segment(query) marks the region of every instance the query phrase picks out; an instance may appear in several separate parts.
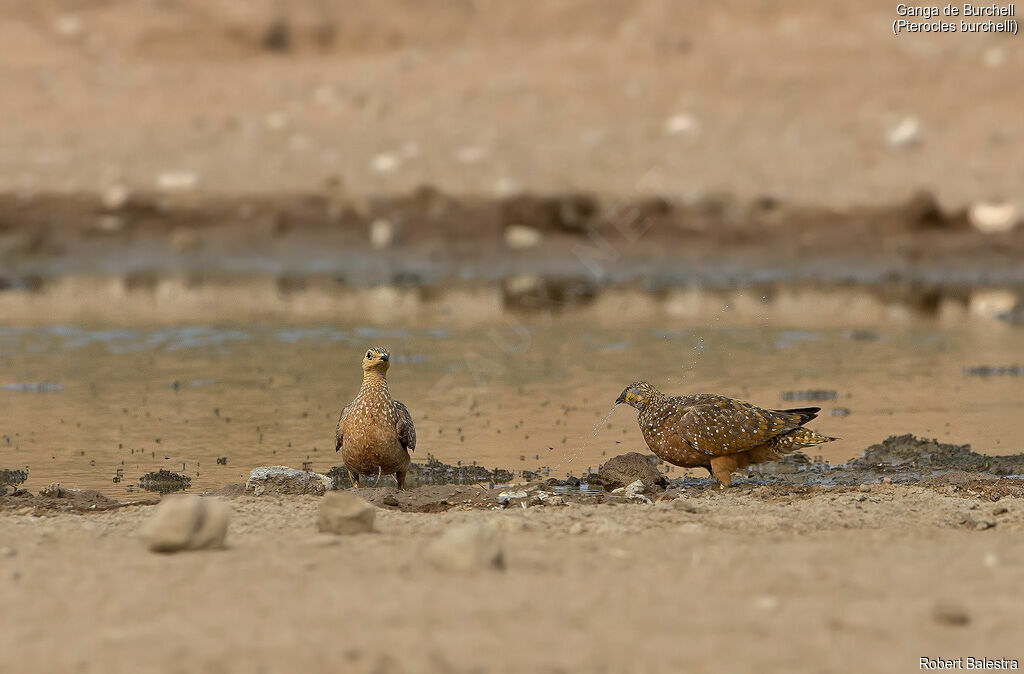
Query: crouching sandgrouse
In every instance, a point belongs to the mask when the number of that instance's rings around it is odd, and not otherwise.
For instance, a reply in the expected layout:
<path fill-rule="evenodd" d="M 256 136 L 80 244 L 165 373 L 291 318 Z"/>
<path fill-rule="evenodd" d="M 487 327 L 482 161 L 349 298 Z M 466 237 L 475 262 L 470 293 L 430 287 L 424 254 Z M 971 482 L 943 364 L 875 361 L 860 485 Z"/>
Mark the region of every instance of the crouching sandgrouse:
<path fill-rule="evenodd" d="M 732 473 L 749 465 L 774 460 L 789 452 L 835 440 L 801 426 L 816 417 L 821 408 L 815 407 L 781 410 L 762 409 L 740 400 L 712 394 L 697 394 L 682 396 L 666 396 L 649 383 L 641 381 L 628 386 L 617 399 L 616 404 L 625 403 L 637 409 L 640 428 L 647 445 L 662 460 L 681 467 L 704 467 L 716 479 L 722 488 L 730 486 Z"/>
<path fill-rule="evenodd" d="M 390 358 L 388 351 L 382 348 L 370 348 L 362 359 L 363 378 L 361 387 L 354 400 L 342 409 L 336 432 L 336 451 L 341 451 L 346 469 L 350 474 L 354 486 L 359 487 L 359 475 L 374 476 L 394 474 L 399 488 L 403 488 L 410 461 L 409 451 L 415 450 L 416 438 L 414 425 L 408 408 L 402 403 L 392 399 L 386 381 Z"/>

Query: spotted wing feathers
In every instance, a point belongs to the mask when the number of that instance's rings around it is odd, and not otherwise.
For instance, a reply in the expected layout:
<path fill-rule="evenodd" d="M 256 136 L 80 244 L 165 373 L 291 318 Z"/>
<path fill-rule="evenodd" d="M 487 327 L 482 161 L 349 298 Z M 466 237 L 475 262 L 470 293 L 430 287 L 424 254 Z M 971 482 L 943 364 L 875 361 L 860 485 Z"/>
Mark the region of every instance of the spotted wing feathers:
<path fill-rule="evenodd" d="M 396 429 L 399 440 L 404 448 L 409 451 L 414 451 L 416 443 L 416 434 L 414 424 L 410 413 L 407 407 L 402 403 L 398 401 L 393 401 L 397 416 Z"/>
<path fill-rule="evenodd" d="M 809 410 L 778 411 L 762 409 L 740 400 L 706 394 L 668 399 L 678 410 L 674 415 L 673 430 L 695 449 L 712 457 L 748 451 L 797 428 L 804 422 Z"/>
<path fill-rule="evenodd" d="M 336 452 L 342 448 L 346 424 L 347 419 L 354 406 L 354 401 L 345 406 L 341 412 L 336 431 Z"/>

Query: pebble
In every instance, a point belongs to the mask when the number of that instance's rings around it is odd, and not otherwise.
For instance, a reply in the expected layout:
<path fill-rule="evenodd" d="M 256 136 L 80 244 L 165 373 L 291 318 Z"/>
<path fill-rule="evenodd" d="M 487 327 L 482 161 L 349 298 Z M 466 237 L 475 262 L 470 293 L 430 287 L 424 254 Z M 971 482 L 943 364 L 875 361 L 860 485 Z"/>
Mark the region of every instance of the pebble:
<path fill-rule="evenodd" d="M 912 116 L 906 116 L 890 129 L 887 135 L 887 141 L 890 146 L 896 148 L 906 147 L 916 145 L 921 141 L 921 125 L 918 119 Z"/>
<path fill-rule="evenodd" d="M 395 228 L 393 223 L 389 220 L 385 218 L 376 218 L 370 225 L 370 230 L 369 234 L 370 238 L 371 246 L 376 249 L 384 249 L 391 246 L 395 237 Z"/>
<path fill-rule="evenodd" d="M 333 492 L 326 495 L 320 503 L 318 519 L 318 528 L 320 532 L 341 535 L 346 535 L 373 532 L 376 508 L 358 496 L 345 492 Z"/>
<path fill-rule="evenodd" d="M 425 548 L 424 555 L 436 568 L 447 571 L 468 572 L 505 569 L 505 557 L 502 544 L 494 530 L 477 524 L 464 524 L 453 526 L 445 530 L 440 536 L 429 542 Z"/>
<path fill-rule="evenodd" d="M 180 192 L 193 190 L 198 186 L 199 178 L 198 174 L 194 172 L 185 170 L 178 170 L 174 171 L 166 171 L 159 174 L 156 181 L 157 187 L 166 191 L 178 191 Z"/>
<path fill-rule="evenodd" d="M 624 495 L 629 499 L 650 504 L 653 502 L 644 495 L 646 490 L 642 480 L 638 479 L 623 488 Z"/>
<path fill-rule="evenodd" d="M 976 229 L 984 233 L 990 234 L 1008 232 L 1018 226 L 1023 219 L 1021 209 L 1017 204 L 1008 202 L 978 202 L 970 206 L 967 214 L 969 223 Z"/>
<path fill-rule="evenodd" d="M 314 495 L 324 495 L 331 485 L 331 478 L 325 475 L 297 470 L 282 466 L 264 466 L 253 469 L 246 484 L 246 492 L 255 496 L 270 494 L 301 495 L 305 494 Z"/>
<path fill-rule="evenodd" d="M 225 502 L 193 495 L 166 496 L 157 507 L 155 513 L 141 527 L 140 532 L 149 549 L 154 552 L 168 553 L 189 550 L 220 548 L 224 546 L 230 517 L 230 508 Z"/>
<path fill-rule="evenodd" d="M 665 132 L 670 135 L 678 135 L 686 133 L 695 133 L 698 128 L 697 120 L 691 115 L 683 113 L 674 115 L 668 118 L 664 125 Z"/>
<path fill-rule="evenodd" d="M 54 29 L 60 37 L 69 38 L 73 38 L 82 34 L 84 30 L 84 23 L 81 18 L 73 14 L 63 14 L 54 21 Z"/>
<path fill-rule="evenodd" d="M 370 167 L 376 173 L 387 174 L 395 172 L 399 166 L 400 162 L 399 158 L 395 155 L 390 153 L 382 153 L 377 155 L 371 160 Z"/>
<path fill-rule="evenodd" d="M 525 499 L 528 495 L 526 491 L 519 490 L 517 491 L 508 491 L 499 493 L 496 500 L 500 505 L 507 505 L 512 501 L 518 499 Z"/>
<path fill-rule="evenodd" d="M 1014 309 L 1018 301 L 1016 292 L 1009 290 L 993 290 L 979 290 L 972 292 L 968 301 L 968 313 L 972 316 L 987 318 L 995 318 Z"/>
<path fill-rule="evenodd" d="M 102 195 L 102 203 L 105 209 L 112 211 L 119 210 L 125 206 L 130 198 L 131 194 L 127 187 L 121 184 L 113 184 L 106 188 Z"/>
<path fill-rule="evenodd" d="M 524 225 L 514 224 L 509 226 L 505 229 L 504 236 L 505 243 L 509 248 L 518 249 L 525 249 L 535 247 L 541 243 L 543 238 L 541 233 L 537 229 Z"/>

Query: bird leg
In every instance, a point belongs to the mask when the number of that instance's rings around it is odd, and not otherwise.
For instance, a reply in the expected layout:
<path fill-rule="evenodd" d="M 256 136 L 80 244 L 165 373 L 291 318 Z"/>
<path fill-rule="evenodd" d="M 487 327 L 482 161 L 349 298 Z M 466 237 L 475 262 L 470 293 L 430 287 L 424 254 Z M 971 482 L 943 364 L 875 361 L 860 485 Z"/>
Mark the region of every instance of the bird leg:
<path fill-rule="evenodd" d="M 730 486 L 731 482 L 731 475 L 737 468 L 737 461 L 735 457 L 730 455 L 711 457 L 710 464 L 710 472 L 719 483 L 720 489 L 724 489 Z"/>
<path fill-rule="evenodd" d="M 354 488 L 359 488 L 359 474 L 353 471 L 350 471 L 350 477 Z"/>
<path fill-rule="evenodd" d="M 404 489 L 404 485 L 406 477 L 407 471 L 405 468 L 398 470 L 395 474 L 396 479 L 399 491 L 400 490 Z"/>

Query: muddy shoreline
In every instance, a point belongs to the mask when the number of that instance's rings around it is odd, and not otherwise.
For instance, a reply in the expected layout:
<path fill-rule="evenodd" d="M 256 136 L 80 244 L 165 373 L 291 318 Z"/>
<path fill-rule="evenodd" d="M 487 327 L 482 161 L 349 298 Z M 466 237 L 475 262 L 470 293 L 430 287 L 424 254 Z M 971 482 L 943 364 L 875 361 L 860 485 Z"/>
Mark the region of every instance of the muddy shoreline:
<path fill-rule="evenodd" d="M 691 285 L 720 288 L 799 283 L 905 286 L 907 292 L 993 285 L 1024 287 L 1024 272 L 1018 262 L 1024 252 L 1024 227 L 1001 233 L 984 233 L 971 226 L 964 210 L 944 210 L 930 194 L 920 193 L 905 203 L 844 209 L 760 199 L 713 196 L 687 202 L 659 196 L 619 198 L 582 192 L 501 197 L 458 196 L 425 187 L 403 196 L 356 198 L 328 190 L 302 194 L 233 195 L 153 193 L 0 195 L 0 288 L 35 290 L 51 279 L 72 275 L 119 275 L 131 286 L 145 286 L 165 277 L 182 276 L 192 284 L 250 276 L 275 278 L 285 292 L 300 290 L 312 280 L 329 279 L 340 286 L 431 286 L 456 280 L 500 281 L 524 273 L 552 279 L 577 279 L 589 286 L 634 284 L 648 291 Z"/>
<path fill-rule="evenodd" d="M 995 456 L 977 454 L 967 445 L 956 445 L 904 435 L 891 437 L 868 448 L 859 458 L 836 466 L 821 460 L 813 461 L 799 451 L 778 461 L 754 466 L 737 474 L 734 484 L 742 492 L 792 495 L 825 492 L 839 493 L 876 484 L 902 483 L 955 491 L 966 490 L 996 501 L 1003 496 L 1024 497 L 1024 453 Z M 410 489 L 397 490 L 392 476 L 385 477 L 379 486 L 361 488 L 356 492 L 375 506 L 407 512 L 442 512 L 452 509 L 464 510 L 565 505 L 569 503 L 588 505 L 631 503 L 639 499 L 622 489 L 633 478 L 607 474 L 601 465 L 595 472 L 564 478 L 549 477 L 550 471 L 517 471 L 501 468 L 491 470 L 475 465 L 448 465 L 429 457 L 426 463 L 413 463 L 409 475 Z M 28 476 L 6 468 L 0 476 L 13 476 L 9 486 L 0 486 L 0 511 L 36 512 L 100 512 L 127 506 L 157 504 L 158 498 L 142 498 L 122 503 L 97 491 L 66 488 L 54 483 L 35 494 L 17 486 Z M 693 476 L 670 477 L 670 466 L 652 456 L 647 457 L 657 474 L 665 474 L 641 492 L 654 501 L 693 497 L 717 489 L 711 478 Z M 140 477 L 141 492 L 174 493 L 188 488 L 188 478 L 163 470 Z M 204 494 L 231 499 L 253 495 L 244 484 L 230 484 Z M 341 466 L 327 471 L 334 490 L 351 489 L 352 484 Z"/>

